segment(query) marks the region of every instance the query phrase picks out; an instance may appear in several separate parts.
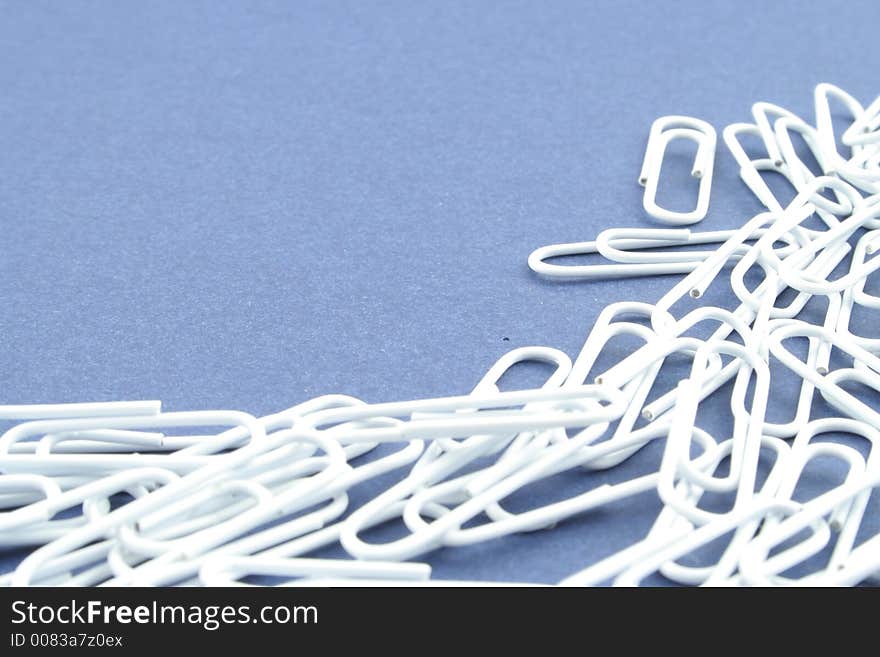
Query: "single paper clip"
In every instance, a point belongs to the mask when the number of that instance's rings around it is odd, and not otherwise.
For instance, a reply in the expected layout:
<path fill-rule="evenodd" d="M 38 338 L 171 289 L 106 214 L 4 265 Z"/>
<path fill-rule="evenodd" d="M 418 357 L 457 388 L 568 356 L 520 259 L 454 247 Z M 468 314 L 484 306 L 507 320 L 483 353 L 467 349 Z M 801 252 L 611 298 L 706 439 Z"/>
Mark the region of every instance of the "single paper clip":
<path fill-rule="evenodd" d="M 706 122 L 695 118 L 683 116 L 665 116 L 659 118 L 652 124 L 645 156 L 639 178 L 639 182 L 644 188 L 643 207 L 648 214 L 664 223 L 672 225 L 690 225 L 701 221 L 707 214 L 710 197 L 717 137 L 714 128 Z M 696 208 L 689 212 L 678 212 L 659 207 L 656 202 L 656 194 L 662 162 L 669 142 L 680 137 L 696 141 L 698 148 L 691 173 L 694 178 L 700 179 L 698 198 Z"/>

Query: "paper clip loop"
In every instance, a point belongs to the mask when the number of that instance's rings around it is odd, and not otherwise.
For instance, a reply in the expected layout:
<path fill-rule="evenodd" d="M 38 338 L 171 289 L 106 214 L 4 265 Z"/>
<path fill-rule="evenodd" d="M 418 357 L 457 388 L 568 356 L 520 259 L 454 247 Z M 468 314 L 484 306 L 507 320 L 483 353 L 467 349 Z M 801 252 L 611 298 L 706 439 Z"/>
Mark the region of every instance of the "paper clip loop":
<path fill-rule="evenodd" d="M 643 207 L 649 215 L 669 225 L 690 225 L 701 221 L 707 214 L 710 197 L 717 138 L 714 128 L 706 122 L 695 118 L 683 116 L 665 116 L 657 119 L 652 125 L 639 179 L 639 183 L 644 186 Z M 662 162 L 669 142 L 681 138 L 691 139 L 696 142 L 698 147 L 691 173 L 694 178 L 700 179 L 700 183 L 697 204 L 694 210 L 687 212 L 672 211 L 658 206 L 656 202 L 656 194 Z"/>

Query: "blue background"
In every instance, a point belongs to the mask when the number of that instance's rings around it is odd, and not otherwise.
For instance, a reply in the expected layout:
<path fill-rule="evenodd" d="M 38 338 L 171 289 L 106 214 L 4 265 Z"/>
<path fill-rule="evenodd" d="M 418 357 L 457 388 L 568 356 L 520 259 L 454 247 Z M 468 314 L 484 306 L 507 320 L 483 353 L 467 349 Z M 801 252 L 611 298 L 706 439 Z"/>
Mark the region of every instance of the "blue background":
<path fill-rule="evenodd" d="M 158 398 L 167 410 L 234 408 L 264 415 L 326 392 L 349 393 L 371 402 L 466 393 L 498 357 L 512 347 L 535 344 L 555 346 L 575 356 L 603 305 L 616 300 L 657 300 L 674 278 L 563 284 L 539 280 L 525 265 L 528 252 L 545 243 L 587 240 L 607 226 L 648 226 L 636 180 L 650 123 L 661 114 L 689 114 L 722 126 L 749 119 L 750 103 L 768 99 L 812 120 L 812 89 L 817 82 L 835 82 L 866 103 L 878 94 L 875 46 L 880 6 L 875 0 L 841 2 L 441 2 L 0 2 L 0 299 L 0 402 L 17 403 Z M 554 530 L 431 554 L 435 577 L 552 582 L 640 538 L 660 506 L 650 493 L 562 524 Z M 711 208 L 701 229 L 733 228 L 761 208 L 737 178 L 734 161 L 719 140 Z M 624 468 L 598 476 L 572 472 L 511 502 L 514 509 L 656 468 L 659 451 L 646 449 Z M 660 200 L 683 209 L 695 196 L 682 155 L 677 178 L 664 181 Z M 509 387 L 537 382 L 544 373 L 525 369 L 510 379 Z M 387 479 L 358 488 L 353 504 L 388 485 Z M 23 553 L 0 555 L 0 571 L 10 569 Z M 705 427 L 722 433 L 723 411 Z"/>

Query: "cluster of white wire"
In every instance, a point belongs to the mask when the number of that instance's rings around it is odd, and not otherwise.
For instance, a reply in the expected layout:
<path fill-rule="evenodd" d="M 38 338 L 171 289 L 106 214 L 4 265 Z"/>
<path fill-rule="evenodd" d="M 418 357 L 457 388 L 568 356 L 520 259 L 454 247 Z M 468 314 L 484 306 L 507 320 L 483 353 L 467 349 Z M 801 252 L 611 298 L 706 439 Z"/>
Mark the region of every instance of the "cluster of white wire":
<path fill-rule="evenodd" d="M 865 292 L 865 283 L 880 262 L 880 121 L 880 97 L 866 108 L 840 89 L 824 84 L 816 88 L 816 127 L 781 108 L 761 102 L 754 106 L 755 123 L 730 125 L 722 135 L 741 168 L 742 179 L 768 209 L 734 230 L 698 233 L 685 229 L 611 229 L 590 242 L 541 248 L 529 259 L 534 270 L 549 276 L 584 279 L 685 273 L 657 303 L 621 302 L 604 308 L 575 361 L 552 347 L 517 348 L 502 357 L 467 395 L 372 404 L 339 394 L 319 397 L 261 419 L 239 411 L 161 412 L 159 402 L 0 406 L 0 419 L 21 421 L 0 437 L 0 546 L 34 548 L 1 582 L 14 585 L 232 585 L 260 575 L 289 584 L 438 585 L 419 558 L 431 552 L 538 530 L 633 495 L 655 490 L 664 505 L 645 539 L 566 578 L 563 584 L 636 584 L 656 571 L 680 583 L 719 585 L 853 585 L 880 572 L 880 535 L 858 541 L 870 495 L 880 484 L 880 413 L 843 386 L 856 384 L 873 394 L 880 392 L 880 339 L 856 335 L 848 329 L 854 308 L 880 308 L 880 298 Z M 521 513 L 504 509 L 505 500 L 536 482 L 577 467 L 591 471 L 612 469 L 655 440 L 663 446 L 658 470 Z M 766 415 L 773 360 L 802 379 L 790 422 L 769 422 Z M 795 490 L 806 466 L 819 457 L 838 459 L 848 470 L 844 481 L 811 499 L 796 501 Z M 501 392 L 497 381 L 512 365 L 526 361 L 550 362 L 555 371 L 540 388 Z M 699 426 L 698 411 L 706 399 L 726 398 L 734 417 L 731 434 L 720 439 Z M 354 486 L 406 466 L 407 475 L 361 506 L 350 510 L 348 493 Z M 732 309 L 703 305 L 676 317 L 672 308 L 699 300 L 711 284 L 729 283 L 738 302 Z M 595 367 L 613 337 L 634 336 L 641 344 L 609 368 Z M 404 536 L 378 545 L 363 538 L 367 529 L 396 519 L 408 529 Z M 553 255 L 599 252 L 615 264 L 570 266 L 543 262 Z M 779 203 L 759 172 L 780 172 L 797 191 L 793 202 Z M 695 568 L 680 560 L 722 537 L 726 546 L 713 563 Z M 850 156 L 841 155 L 828 99 L 834 96 L 849 111 L 849 127 L 838 136 Z M 800 158 L 789 135 L 800 133 L 822 170 L 816 174 Z M 750 158 L 737 140 L 745 132 L 758 136 L 767 154 Z M 802 311 L 814 296 L 825 302 L 824 321 L 810 324 Z M 819 438 L 837 431 L 865 440 L 866 451 Z M 672 381 L 664 365 L 684 356 L 691 365 L 687 377 Z M 835 409 L 837 417 L 810 420 L 817 393 Z M 315 551 L 340 543 L 350 559 L 314 558 Z M 731 496 L 728 510 L 712 510 L 704 503 L 707 493 Z M 365 455 L 382 443 L 398 443 L 400 449 L 370 461 Z M 796 569 L 824 550 L 830 554 L 822 565 Z M 805 361 L 790 345 L 798 337 L 809 343 Z M 831 349 L 837 349 L 849 366 L 832 369 Z M 696 251 L 670 248 L 711 243 L 716 248 Z M 763 280 L 751 289 L 747 282 L 756 270 Z M 761 464 L 770 458 L 769 473 L 762 479 Z M 820 229 L 804 225 L 817 216 Z"/>

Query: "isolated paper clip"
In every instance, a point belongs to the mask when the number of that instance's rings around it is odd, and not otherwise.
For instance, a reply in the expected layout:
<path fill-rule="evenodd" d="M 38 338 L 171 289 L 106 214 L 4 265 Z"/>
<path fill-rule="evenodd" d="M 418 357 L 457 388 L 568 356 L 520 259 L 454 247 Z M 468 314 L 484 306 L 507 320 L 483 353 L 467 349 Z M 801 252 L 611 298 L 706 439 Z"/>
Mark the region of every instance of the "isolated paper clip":
<path fill-rule="evenodd" d="M 672 225 L 689 225 L 701 221 L 707 214 L 710 197 L 717 137 L 714 128 L 705 121 L 685 116 L 664 116 L 654 121 L 651 128 L 648 143 L 639 178 L 639 184 L 645 187 L 643 202 L 644 209 L 648 214 L 664 223 Z M 656 203 L 656 196 L 663 159 L 669 142 L 680 138 L 690 139 L 696 142 L 698 147 L 691 173 L 694 178 L 700 179 L 698 198 L 695 210 L 688 212 L 677 212 L 662 208 Z"/>

